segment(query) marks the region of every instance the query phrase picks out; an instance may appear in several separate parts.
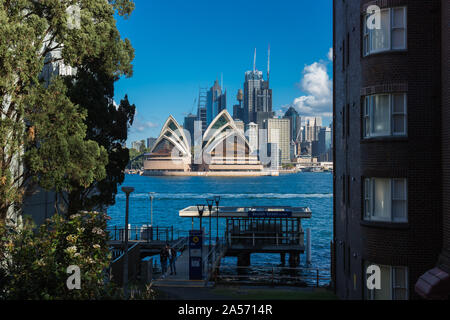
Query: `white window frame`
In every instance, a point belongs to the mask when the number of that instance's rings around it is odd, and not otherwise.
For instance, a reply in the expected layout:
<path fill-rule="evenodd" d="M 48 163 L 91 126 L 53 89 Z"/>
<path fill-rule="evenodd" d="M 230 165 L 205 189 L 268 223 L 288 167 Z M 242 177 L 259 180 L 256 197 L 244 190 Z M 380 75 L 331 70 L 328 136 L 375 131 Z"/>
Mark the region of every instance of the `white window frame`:
<path fill-rule="evenodd" d="M 408 300 L 409 298 L 409 285 L 408 281 L 409 277 L 408 267 L 402 266 L 392 266 L 390 267 L 391 275 L 391 299 L 394 300 L 400 300 L 396 298 L 396 289 L 400 289 L 406 291 L 405 299 Z M 396 269 L 401 269 L 399 268 L 404 269 L 405 277 L 404 282 L 405 280 L 405 286 L 403 287 L 397 284 L 396 281 Z"/>
<path fill-rule="evenodd" d="M 394 108 L 395 96 L 400 95 L 402 94 L 400 93 L 390 94 L 390 99 L 391 121 L 391 135 L 396 136 L 407 136 L 408 134 L 408 106 L 407 104 L 408 102 L 406 93 L 402 93 L 403 95 L 403 112 L 396 112 Z M 403 126 L 404 130 L 403 132 L 395 132 L 394 129 L 394 120 L 395 116 L 403 116 L 403 120 L 404 122 Z"/>
<path fill-rule="evenodd" d="M 396 289 L 402 289 L 406 291 L 405 300 L 409 300 L 409 268 L 406 266 L 394 266 L 382 265 L 369 262 L 365 260 L 364 267 L 364 275 L 365 271 L 369 265 L 374 265 L 381 266 L 389 268 L 391 283 L 389 290 L 390 300 L 398 300 L 395 293 Z M 396 277 L 395 271 L 399 268 L 404 269 L 405 275 L 405 288 L 397 284 L 395 279 Z M 366 299 L 371 300 L 375 300 L 375 297 L 376 289 L 370 290 L 365 286 L 366 295 Z M 365 277 L 362 282 L 365 283 L 366 279 Z"/>
<path fill-rule="evenodd" d="M 393 136 L 408 137 L 408 118 L 407 93 L 394 93 L 392 94 L 378 94 L 366 96 L 364 97 L 363 110 L 363 138 L 365 139 L 375 137 L 386 137 Z M 385 95 L 389 96 L 389 100 L 390 126 L 388 134 L 384 133 L 376 133 L 372 132 L 373 128 L 375 127 L 373 121 L 374 121 L 374 117 L 373 113 L 375 97 Z M 394 118 L 398 116 L 402 116 L 404 123 L 403 122 L 404 132 L 394 132 Z M 395 99 L 397 95 L 403 95 L 403 112 L 396 112 L 394 107 Z"/>
<path fill-rule="evenodd" d="M 370 30 L 367 26 L 368 15 L 364 15 L 363 20 L 363 56 L 367 56 L 381 52 L 392 51 L 404 51 L 408 49 L 407 40 L 407 35 L 408 31 L 407 27 L 408 23 L 407 18 L 407 6 L 396 7 L 381 9 L 380 15 L 384 12 L 389 11 L 389 28 L 388 26 L 389 32 L 388 47 L 379 49 L 372 49 L 372 39 L 374 30 Z M 404 29 L 404 48 L 393 48 L 392 37 L 393 31 Z M 403 16 L 404 26 L 394 26 L 394 11 L 399 9 L 403 9 Z"/>
<path fill-rule="evenodd" d="M 371 214 L 372 216 L 373 206 L 372 208 L 373 203 L 372 198 L 373 200 L 373 190 L 372 192 L 373 184 L 371 180 L 371 179 L 366 178 L 364 181 L 364 220 L 370 220 Z"/>
<path fill-rule="evenodd" d="M 385 178 L 364 178 L 364 187 L 363 194 L 364 198 L 363 211 L 363 219 L 366 221 L 384 222 L 399 223 L 408 223 L 408 179 L 404 178 L 390 178 L 390 188 L 389 192 L 391 208 L 390 211 L 389 219 L 381 219 L 374 216 L 374 207 L 375 191 L 374 184 L 376 179 L 387 179 Z M 394 206 L 393 207 L 394 201 L 404 201 L 405 206 L 404 210 L 405 210 L 403 218 L 395 218 L 393 214 Z M 394 182 L 399 180 L 403 181 L 405 186 L 403 195 L 403 199 L 396 199 L 393 194 L 394 186 Z"/>

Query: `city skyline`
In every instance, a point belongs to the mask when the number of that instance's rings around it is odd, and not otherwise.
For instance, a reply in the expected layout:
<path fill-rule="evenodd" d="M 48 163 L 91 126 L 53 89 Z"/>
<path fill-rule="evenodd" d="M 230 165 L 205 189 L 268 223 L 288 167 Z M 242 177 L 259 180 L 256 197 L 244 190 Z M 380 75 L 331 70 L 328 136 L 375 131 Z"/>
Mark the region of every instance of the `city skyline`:
<path fill-rule="evenodd" d="M 271 88 L 273 92 L 273 111 L 279 115 L 295 104 L 301 116 L 319 115 L 323 117 L 325 123 L 331 122 L 331 72 L 330 49 L 332 41 L 331 24 L 331 0 L 325 3 L 326 7 L 320 9 L 309 4 L 283 3 L 275 4 L 267 2 L 252 7 L 252 1 L 242 4 L 232 1 L 222 5 L 210 4 L 202 9 L 203 1 L 189 5 L 177 3 L 183 10 L 170 11 L 165 3 L 136 1 L 136 12 L 129 20 L 118 19 L 118 26 L 123 36 L 129 38 L 136 49 L 133 78 L 118 80 L 115 94 L 117 103 L 123 95 L 128 93 L 132 103 L 137 105 L 137 115 L 126 144 L 158 135 L 168 112 L 181 122 L 187 114 L 196 112 L 199 87 L 211 87 L 216 79 L 220 80 L 223 73 L 223 88 L 228 94 L 227 110 L 232 113 L 232 108 L 237 102 L 235 98 L 238 89 L 243 89 L 245 72 L 252 70 L 254 49 L 257 50 L 256 69 L 266 74 L 267 64 L 267 47 L 271 46 Z M 217 6 L 218 14 L 212 17 L 205 14 Z M 251 15 L 254 23 L 259 25 L 257 29 L 250 32 Z M 313 36 L 309 31 L 315 24 L 318 30 Z M 294 21 L 294 12 L 302 18 Z M 320 26 L 324 21 L 330 28 Z M 293 21 L 280 25 L 279 21 Z M 183 24 L 183 30 L 178 29 Z"/>

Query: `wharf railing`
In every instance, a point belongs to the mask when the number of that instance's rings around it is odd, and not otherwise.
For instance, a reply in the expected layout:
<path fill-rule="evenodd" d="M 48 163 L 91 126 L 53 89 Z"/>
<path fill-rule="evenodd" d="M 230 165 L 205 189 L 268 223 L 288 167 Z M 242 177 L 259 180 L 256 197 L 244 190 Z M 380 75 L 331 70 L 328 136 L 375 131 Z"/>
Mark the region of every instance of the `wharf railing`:
<path fill-rule="evenodd" d="M 212 244 L 205 247 L 212 248 L 208 252 L 203 262 L 203 272 L 204 276 L 207 281 L 211 280 L 214 276 L 217 268 L 220 263 L 220 261 L 224 255 L 227 249 L 227 245 L 223 238 L 215 240 Z"/>
<path fill-rule="evenodd" d="M 326 269 L 305 267 L 299 267 L 295 268 L 275 266 L 240 267 L 230 266 L 218 266 L 215 275 L 215 282 L 231 283 L 235 282 L 242 283 L 249 282 L 276 285 L 289 285 L 312 286 L 318 287 L 329 284 L 331 280 L 330 274 L 330 270 Z"/>
<path fill-rule="evenodd" d="M 174 231 L 173 226 L 169 227 L 149 226 L 130 226 L 128 229 L 128 240 L 131 241 L 150 242 L 157 241 L 166 242 L 170 242 L 174 240 Z M 111 241 L 125 241 L 125 227 L 119 227 L 115 226 L 113 227 L 108 227 L 107 229 Z"/>
<path fill-rule="evenodd" d="M 227 234 L 226 241 L 229 246 L 238 245 L 243 245 L 252 247 L 268 245 L 275 246 L 304 245 L 304 232 L 290 232 L 290 234 L 284 233 L 274 233 L 260 232 L 254 231 L 256 232 L 235 233 L 231 233 Z"/>

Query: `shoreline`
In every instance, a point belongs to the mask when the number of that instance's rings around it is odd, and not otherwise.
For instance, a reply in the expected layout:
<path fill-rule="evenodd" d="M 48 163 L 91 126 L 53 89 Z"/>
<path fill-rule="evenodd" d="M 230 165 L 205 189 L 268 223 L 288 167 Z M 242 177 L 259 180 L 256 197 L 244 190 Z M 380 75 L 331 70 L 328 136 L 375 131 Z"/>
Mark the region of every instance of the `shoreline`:
<path fill-rule="evenodd" d="M 170 176 L 193 177 L 249 177 L 270 176 L 278 176 L 280 172 L 269 172 L 271 171 L 263 172 L 217 172 L 209 171 L 207 172 L 154 172 L 150 173 L 144 172 L 141 176 Z"/>
<path fill-rule="evenodd" d="M 291 170 L 280 170 L 278 171 L 250 172 L 157 172 L 147 173 L 140 171 L 133 173 L 127 172 L 124 174 L 131 175 L 136 175 L 145 176 L 152 177 L 150 176 L 159 177 L 203 177 L 250 177 L 271 176 L 275 176 L 277 177 L 281 175 L 294 174 L 305 172 L 314 173 L 332 173 L 332 171 L 313 171 Z"/>

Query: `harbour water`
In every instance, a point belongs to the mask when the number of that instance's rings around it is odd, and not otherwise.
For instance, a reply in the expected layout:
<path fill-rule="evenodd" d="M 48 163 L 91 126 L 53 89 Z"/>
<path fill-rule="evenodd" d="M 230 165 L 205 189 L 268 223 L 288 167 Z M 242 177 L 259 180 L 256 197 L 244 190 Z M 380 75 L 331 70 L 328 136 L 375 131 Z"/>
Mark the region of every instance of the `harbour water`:
<path fill-rule="evenodd" d="M 148 177 L 136 175 L 127 175 L 123 186 L 133 186 L 135 190 L 130 197 L 130 225 L 137 226 L 150 223 L 150 201 L 149 192 L 154 192 L 153 209 L 153 225 L 162 227 L 173 226 L 175 236 L 179 233 L 185 235 L 192 225 L 191 219 L 180 218 L 178 214 L 180 210 L 189 206 L 200 204 L 206 204 L 206 199 L 217 195 L 221 196 L 220 206 L 252 206 L 256 205 L 279 206 L 308 206 L 312 211 L 312 218 L 302 220 L 303 228 L 311 228 L 312 240 L 312 261 L 310 265 L 306 266 L 306 255 L 301 255 L 301 267 L 310 267 L 330 270 L 330 242 L 332 238 L 332 173 L 298 173 L 296 174 L 284 174 L 277 177 L 224 178 L 214 177 Z M 116 197 L 116 204 L 108 209 L 108 213 L 111 217 L 110 226 L 123 226 L 125 211 L 125 194 L 120 190 Z M 280 263 L 280 255 L 268 254 L 253 254 L 251 258 L 252 268 L 276 265 Z M 222 265 L 236 265 L 236 259 L 230 257 L 223 260 Z M 209 230 L 209 219 L 203 219 L 203 225 Z M 213 220 L 212 227 L 212 235 L 216 234 L 215 224 Z M 220 233 L 224 225 L 219 226 Z"/>

